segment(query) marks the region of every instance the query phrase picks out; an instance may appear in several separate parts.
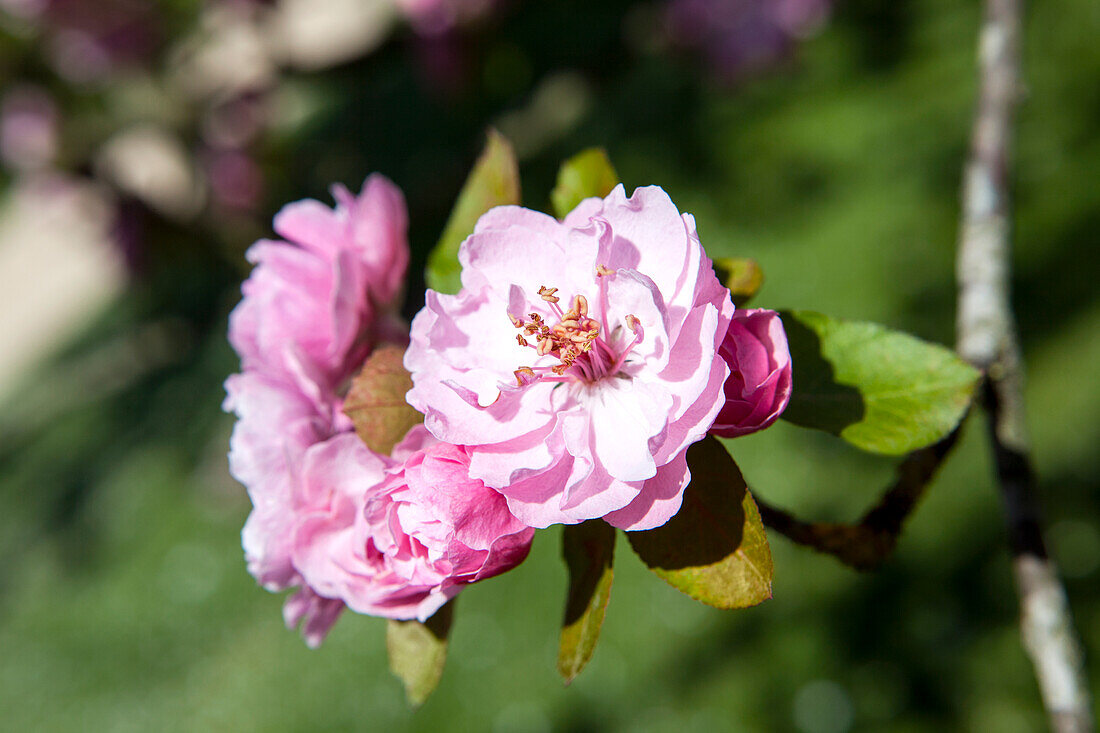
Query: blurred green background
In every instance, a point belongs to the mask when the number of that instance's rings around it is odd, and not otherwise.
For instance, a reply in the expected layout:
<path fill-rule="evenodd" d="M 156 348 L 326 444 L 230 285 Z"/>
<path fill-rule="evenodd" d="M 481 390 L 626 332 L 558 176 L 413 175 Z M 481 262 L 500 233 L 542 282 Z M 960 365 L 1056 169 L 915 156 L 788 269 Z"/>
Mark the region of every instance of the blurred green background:
<path fill-rule="evenodd" d="M 124 276 L 102 303 L 82 310 L 45 359 L 6 384 L 0 425 L 0 728 L 39 731 L 253 730 L 532 731 L 1029 731 L 1046 725 L 1034 679 L 1018 638 L 1016 600 L 980 414 L 972 417 L 958 448 L 907 527 L 895 556 L 876 574 L 858 574 L 773 534 L 775 598 L 755 609 L 726 613 L 697 604 L 649 574 L 620 537 L 615 585 L 599 648 L 589 668 L 567 689 L 553 671 L 565 583 L 558 530 L 541 531 L 524 566 L 462 594 L 443 683 L 422 709 L 410 712 L 386 666 L 383 621 L 347 613 L 317 652 L 281 626 L 281 598 L 259 589 L 245 571 L 238 535 L 250 505 L 224 459 L 233 420 L 221 412 L 222 380 L 238 366 L 224 333 L 247 268 L 242 255 L 282 203 L 308 196 L 327 201 L 331 181 L 356 187 L 371 170 L 391 176 L 409 198 L 414 264 L 406 315 L 422 304 L 421 268 L 490 123 L 512 137 L 520 154 L 525 205 L 545 210 L 560 160 L 587 146 L 606 146 L 627 187 L 658 183 L 696 220 L 710 255 L 756 257 L 767 275 L 759 306 L 813 308 L 840 317 L 877 321 L 952 345 L 958 190 L 976 92 L 974 57 L 980 3 L 943 0 L 838 0 L 820 31 L 765 67 L 731 80 L 713 75 L 696 55 L 672 52 L 650 32 L 658 7 L 623 1 L 513 2 L 445 37 L 423 39 L 399 24 L 375 49 L 316 68 L 286 63 L 261 85 L 186 96 L 174 41 L 208 33 L 212 5 L 166 0 L 149 10 L 150 49 L 94 80 L 67 78 L 47 58 L 58 33 L 17 17 L 0 24 L 0 83 L 46 89 L 58 111 L 59 142 L 48 172 L 10 165 L 1 178 L 6 201 L 34 176 L 61 174 L 108 189 Z M 1027 4 L 1024 96 L 1013 178 L 1015 241 L 1014 296 L 1028 369 L 1027 401 L 1047 525 L 1100 695 L 1100 397 L 1096 367 L 1100 360 L 1100 43 L 1100 6 L 1091 0 Z M 859 454 L 836 439 L 783 424 L 729 444 L 754 492 L 807 518 L 855 519 L 887 483 L 896 461 Z M 200 206 L 174 209 L 113 170 L 102 151 L 112 137 L 138 124 L 170 133 L 196 165 L 229 147 L 246 162 L 245 193 L 212 189 Z M 210 132 L 227 104 L 263 110 L 260 129 L 229 143 Z M 0 242 L 0 248 L 34 248 L 33 238 Z"/>

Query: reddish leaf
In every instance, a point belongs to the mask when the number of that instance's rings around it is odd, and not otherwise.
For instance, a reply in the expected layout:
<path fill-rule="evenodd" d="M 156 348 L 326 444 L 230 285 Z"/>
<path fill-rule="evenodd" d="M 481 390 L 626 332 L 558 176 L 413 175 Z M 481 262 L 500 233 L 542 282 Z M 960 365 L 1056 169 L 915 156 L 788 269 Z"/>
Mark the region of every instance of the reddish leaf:
<path fill-rule="evenodd" d="M 344 411 L 353 422 L 357 433 L 371 450 L 387 456 L 410 428 L 422 422 L 423 416 L 406 402 L 405 395 L 412 387 L 412 381 L 402 362 L 404 348 L 387 343 L 375 349 L 353 382 L 344 404 Z"/>

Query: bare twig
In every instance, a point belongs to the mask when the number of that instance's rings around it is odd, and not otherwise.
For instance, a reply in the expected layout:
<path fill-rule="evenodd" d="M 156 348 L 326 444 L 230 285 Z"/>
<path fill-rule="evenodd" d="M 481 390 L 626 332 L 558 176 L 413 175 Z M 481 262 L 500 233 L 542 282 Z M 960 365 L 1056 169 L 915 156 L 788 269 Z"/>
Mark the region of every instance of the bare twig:
<path fill-rule="evenodd" d="M 877 504 L 866 513 L 858 523 L 852 524 L 802 521 L 785 511 L 771 506 L 757 496 L 756 501 L 764 523 L 795 542 L 834 556 L 842 562 L 858 570 L 872 570 L 881 565 L 894 549 L 904 522 L 915 508 L 936 471 L 957 440 L 961 425 L 947 437 L 938 443 L 912 453 L 898 466 L 896 479 Z"/>
<path fill-rule="evenodd" d="M 1021 609 L 1021 630 L 1025 646 L 1033 662 L 1044 703 L 1053 729 L 1061 733 L 1093 730 L 1092 712 L 1080 646 L 1073 625 L 1065 591 L 1053 562 L 1048 558 L 1040 527 L 1034 475 L 1030 464 L 1022 393 L 1023 371 L 1009 296 L 1010 244 L 1008 181 L 1008 155 L 1011 147 L 1013 115 L 1019 88 L 1021 0 L 987 0 L 979 47 L 980 95 L 962 193 L 963 209 L 957 265 L 959 289 L 957 322 L 959 354 L 987 374 L 983 396 L 989 413 L 990 432 Z"/>

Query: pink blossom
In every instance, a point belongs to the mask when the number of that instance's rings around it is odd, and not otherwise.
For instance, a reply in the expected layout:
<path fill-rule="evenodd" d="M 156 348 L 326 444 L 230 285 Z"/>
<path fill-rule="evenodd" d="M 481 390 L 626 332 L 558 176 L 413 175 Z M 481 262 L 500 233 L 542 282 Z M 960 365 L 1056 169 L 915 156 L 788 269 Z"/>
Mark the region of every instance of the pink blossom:
<path fill-rule="evenodd" d="M 356 255 L 357 263 L 364 271 L 372 302 L 384 308 L 393 306 L 401 293 L 409 257 L 407 241 L 407 215 L 404 197 L 399 189 L 383 175 L 373 174 L 367 178 L 357 197 L 339 183 L 331 188 L 337 203 L 335 210 L 315 200 L 307 199 L 287 205 L 274 219 L 275 231 L 285 238 L 331 259 L 338 253 L 351 252 Z"/>
<path fill-rule="evenodd" d="M 426 427 L 441 441 L 469 447 L 470 476 L 502 492 L 513 515 L 536 528 L 602 517 L 615 526 L 635 530 L 659 526 L 678 511 L 689 476 L 685 456 L 688 446 L 704 436 L 724 402 L 722 388 L 729 370 L 718 352 L 734 310 L 728 292 L 718 281 L 698 239 L 693 218 L 680 212 L 660 187 L 639 188 L 629 199 L 620 185 L 605 199 L 584 200 L 563 222 L 520 207 L 500 207 L 485 214 L 460 249 L 463 289 L 455 296 L 428 291 L 425 308 L 415 318 L 405 364 L 415 381 L 408 402 L 426 415 Z"/>
<path fill-rule="evenodd" d="M 726 401 L 711 431 L 715 435 L 730 438 L 755 432 L 771 425 L 785 409 L 790 399 L 792 384 L 792 365 L 786 335 L 779 315 L 774 311 L 762 309 L 736 311 L 720 350 L 722 356 L 730 367 L 730 375 L 724 386 Z"/>
<path fill-rule="evenodd" d="M 399 190 L 383 177 L 371 176 L 357 198 L 341 187 L 335 187 L 336 210 L 310 200 L 287 205 L 275 219 L 275 230 L 289 241 L 260 241 L 247 252 L 256 269 L 242 287 L 243 298 L 230 317 L 229 339 L 241 356 L 242 372 L 227 379 L 225 409 L 237 413 L 229 457 L 231 473 L 246 486 L 254 507 L 241 535 L 249 570 L 269 591 L 302 586 L 287 602 L 284 611 L 289 626 L 300 624 L 308 644 L 318 645 L 345 605 L 341 599 L 320 593 L 303 578 L 293 539 L 300 523 L 334 512 L 346 499 L 346 482 L 355 478 L 355 499 L 361 507 L 367 491 L 379 483 L 396 459 L 372 454 L 353 433 L 351 422 L 341 411 L 340 389 L 362 364 L 374 343 L 385 340 L 403 341 L 405 336 L 394 324 L 393 314 L 408 258 L 405 205 Z M 326 461 L 348 459 L 347 465 L 327 466 Z"/>
<path fill-rule="evenodd" d="M 296 584 L 298 575 L 290 556 L 290 531 L 296 517 L 296 487 L 301 461 L 310 447 L 331 437 L 334 432 L 333 411 L 304 394 L 294 385 L 255 373 L 231 375 L 226 383 L 227 397 L 224 408 L 237 414 L 238 418 L 230 442 L 229 464 L 231 474 L 246 487 L 254 507 L 242 532 L 242 540 L 249 572 L 268 590 L 281 590 Z"/>
<path fill-rule="evenodd" d="M 377 175 L 368 178 L 358 198 L 339 185 L 332 190 L 338 203 L 335 211 L 311 199 L 287 205 L 275 218 L 275 230 L 288 241 L 261 240 L 249 249 L 246 257 L 257 266 L 242 287 L 244 298 L 230 316 L 229 340 L 240 354 L 244 371 L 256 370 L 298 383 L 304 389 L 332 390 L 363 363 L 385 312 L 394 309 L 409 256 L 406 238 L 407 217 L 401 192 L 385 178 Z"/>
<path fill-rule="evenodd" d="M 319 647 L 345 608 L 345 604 L 340 600 L 327 598 L 317 595 L 310 587 L 306 586 L 301 588 L 288 598 L 283 609 L 284 622 L 288 629 L 300 628 L 303 638 L 310 649 Z"/>
<path fill-rule="evenodd" d="M 524 525 L 511 515 L 502 496 L 469 475 L 469 456 L 463 448 L 433 441 L 422 427 L 412 430 L 404 445 L 418 442 L 427 444 L 390 469 L 388 477 L 379 483 L 365 446 L 353 436 L 336 438 L 311 455 L 303 469 L 303 482 L 309 494 L 316 485 L 325 500 L 312 502 L 319 508 L 304 516 L 293 533 L 295 563 L 312 589 L 321 595 L 342 598 L 354 611 L 393 618 L 425 620 L 466 585 L 498 574 L 519 564 L 528 553 L 534 530 Z"/>

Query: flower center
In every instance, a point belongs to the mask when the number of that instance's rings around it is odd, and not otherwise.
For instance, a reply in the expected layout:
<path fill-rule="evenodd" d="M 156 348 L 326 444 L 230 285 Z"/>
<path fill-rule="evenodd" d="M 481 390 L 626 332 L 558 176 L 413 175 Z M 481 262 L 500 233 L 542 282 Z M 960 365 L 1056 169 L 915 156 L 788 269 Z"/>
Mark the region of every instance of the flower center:
<path fill-rule="evenodd" d="M 610 334 L 607 322 L 607 296 L 606 279 L 616 272 L 599 264 L 596 269 L 603 323 L 589 315 L 589 304 L 585 296 L 578 294 L 571 299 L 569 310 L 563 312 L 559 304 L 558 288 L 539 287 L 538 294 L 549 306 L 557 322 L 551 326 L 543 315 L 533 311 L 527 315 L 527 320 L 509 313 L 512 324 L 520 331 L 515 338 L 520 345 L 533 348 L 539 356 L 549 356 L 557 360 L 556 364 L 537 366 L 522 366 L 514 371 L 518 386 L 523 386 L 539 381 L 565 382 L 569 381 L 594 382 L 617 373 L 631 351 L 643 339 L 643 330 L 637 318 L 631 314 L 625 317 L 626 326 L 634 335 L 634 339 L 619 352 L 608 341 Z"/>

